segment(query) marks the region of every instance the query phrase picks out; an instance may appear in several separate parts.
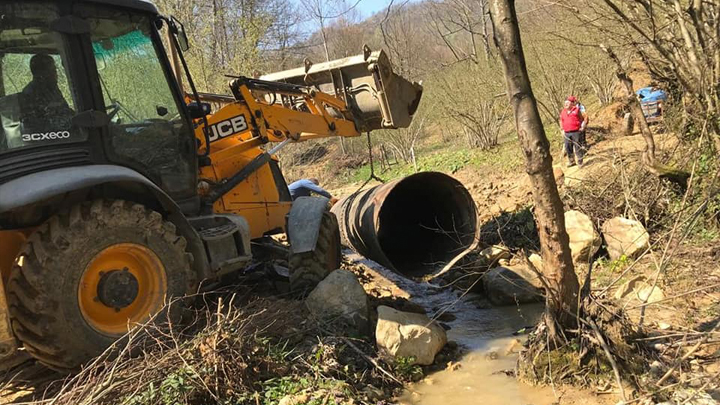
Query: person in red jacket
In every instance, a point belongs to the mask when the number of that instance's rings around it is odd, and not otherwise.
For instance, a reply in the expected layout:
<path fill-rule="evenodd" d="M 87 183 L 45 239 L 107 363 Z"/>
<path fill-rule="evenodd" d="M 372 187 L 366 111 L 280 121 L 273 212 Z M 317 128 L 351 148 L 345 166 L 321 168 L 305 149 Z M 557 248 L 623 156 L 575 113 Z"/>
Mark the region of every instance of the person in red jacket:
<path fill-rule="evenodd" d="M 587 120 L 577 101 L 576 96 L 569 96 L 564 103 L 564 107 L 560 113 L 560 126 L 564 136 L 564 144 L 565 152 L 568 158 L 568 167 L 575 166 L 577 160 L 578 166 L 583 166 L 583 159 L 584 149 L 581 140 L 582 133 L 585 129 Z"/>

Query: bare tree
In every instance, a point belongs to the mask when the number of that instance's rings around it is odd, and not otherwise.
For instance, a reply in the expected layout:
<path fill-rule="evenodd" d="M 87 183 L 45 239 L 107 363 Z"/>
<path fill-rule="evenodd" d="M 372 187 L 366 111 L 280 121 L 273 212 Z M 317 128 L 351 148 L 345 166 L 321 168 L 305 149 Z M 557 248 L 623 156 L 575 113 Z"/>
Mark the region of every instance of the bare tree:
<path fill-rule="evenodd" d="M 587 31 L 593 33 L 585 37 L 601 37 L 606 44 L 618 50 L 632 50 L 645 64 L 654 80 L 679 87 L 683 104 L 686 108 L 686 117 L 693 115 L 707 123 L 711 132 L 720 135 L 720 123 L 717 119 L 720 106 L 720 41 L 720 3 L 697 0 L 682 1 L 672 0 L 657 2 L 646 0 L 588 0 L 580 11 L 574 2 L 564 1 L 563 7 L 576 10 L 573 14 Z M 720 151 L 720 137 L 714 135 L 715 146 Z"/>
<path fill-rule="evenodd" d="M 574 326 L 576 321 L 575 316 L 578 306 L 579 285 L 570 252 L 568 235 L 565 228 L 563 205 L 558 192 L 552 168 L 552 157 L 549 150 L 549 145 L 531 86 L 521 40 L 514 0 L 491 0 L 490 13 L 494 31 L 494 40 L 504 67 L 507 86 L 507 94 L 513 110 L 520 143 L 526 158 L 526 169 L 531 181 L 535 206 L 535 214 L 544 264 L 544 275 L 547 280 L 547 308 L 545 320 L 551 339 L 559 338 L 556 323 L 563 327 Z"/>
<path fill-rule="evenodd" d="M 485 62 L 489 62 L 492 56 L 490 45 L 490 36 L 488 26 L 488 0 L 446 0 L 430 2 L 431 12 L 430 25 L 445 46 L 449 48 L 457 61 L 469 59 L 478 64 L 482 57 Z"/>
<path fill-rule="evenodd" d="M 407 2 L 395 5 L 391 2 L 378 26 L 382 40 L 382 46 L 388 53 L 395 69 L 399 74 L 413 79 L 418 77 L 426 71 L 436 67 L 439 56 L 431 45 L 432 39 L 429 33 L 423 29 L 423 24 L 418 22 L 424 21 L 424 10 L 416 4 L 407 4 Z"/>
<path fill-rule="evenodd" d="M 584 64 L 585 65 L 584 74 L 587 81 L 590 85 L 601 106 L 607 105 L 611 103 L 613 99 L 614 92 L 618 84 L 617 79 L 613 72 L 612 64 L 605 58 L 595 58 L 592 60 L 586 60 Z"/>
<path fill-rule="evenodd" d="M 400 157 L 406 163 L 412 163 L 417 172 L 417 164 L 415 150 L 417 143 L 424 135 L 424 127 L 427 116 L 416 116 L 409 128 L 403 129 L 385 131 L 377 138 L 382 139 L 382 144 L 388 147 L 395 155 Z"/>
<path fill-rule="evenodd" d="M 358 54 L 362 49 L 366 42 L 366 37 L 363 26 L 359 23 L 360 17 L 358 13 L 354 12 L 350 12 L 346 15 L 338 18 L 327 27 L 330 54 L 333 59 L 338 58 L 342 58 Z"/>
<path fill-rule="evenodd" d="M 459 131 L 465 135 L 465 140 L 469 148 L 490 149 L 498 145 L 500 135 L 508 126 L 510 111 L 507 105 L 500 100 L 504 93 L 503 80 L 499 64 L 495 61 L 487 65 L 477 65 L 469 61 L 463 61 L 444 69 L 441 79 L 436 78 L 437 84 L 436 97 L 448 122 L 457 124 Z"/>
<path fill-rule="evenodd" d="M 633 82 L 626 72 L 620 60 L 612 49 L 601 44 L 601 48 L 607 53 L 609 57 L 616 65 L 616 76 L 625 88 L 626 98 L 626 103 L 629 107 L 632 115 L 634 119 L 638 124 L 646 144 L 642 157 L 643 162 L 647 165 L 652 165 L 655 161 L 655 144 L 653 135 L 646 120 L 640 104 L 635 94 L 633 86 Z"/>
<path fill-rule="evenodd" d="M 214 0 L 206 2 L 195 0 L 156 0 L 157 7 L 164 13 L 175 15 L 186 24 L 186 30 L 190 35 L 191 48 L 186 54 L 189 66 L 192 71 L 201 90 L 213 92 L 227 92 L 227 84 L 225 74 L 251 75 L 256 71 L 265 69 L 270 66 L 277 68 L 278 62 L 269 63 L 278 55 L 277 49 L 281 49 L 282 58 L 286 59 L 288 55 L 287 50 L 302 39 L 295 25 L 298 21 L 298 14 L 296 8 L 289 0 Z"/>

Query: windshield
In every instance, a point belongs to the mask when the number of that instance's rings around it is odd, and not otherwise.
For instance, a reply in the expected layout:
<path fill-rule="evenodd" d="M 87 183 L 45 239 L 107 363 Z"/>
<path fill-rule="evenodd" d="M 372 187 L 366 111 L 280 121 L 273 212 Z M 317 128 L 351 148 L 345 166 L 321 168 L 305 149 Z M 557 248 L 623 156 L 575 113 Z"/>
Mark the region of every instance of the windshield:
<path fill-rule="evenodd" d="M 55 5 L 41 2 L 23 3 L 17 2 L 12 4 L 0 4 L 0 153 L 16 148 L 80 141 L 86 139 L 82 131 L 72 127 L 71 120 L 76 110 L 76 102 L 67 68 L 66 45 L 62 35 L 49 29 L 51 22 L 59 17 Z"/>
<path fill-rule="evenodd" d="M 94 27 L 92 31 L 93 48 L 101 82 L 106 108 L 115 122 L 123 123 L 144 121 L 156 119 L 169 119 L 178 118 L 178 111 L 173 93 L 171 92 L 157 53 L 150 36 L 151 20 L 143 17 L 125 18 L 116 15 L 113 19 L 89 19 Z"/>

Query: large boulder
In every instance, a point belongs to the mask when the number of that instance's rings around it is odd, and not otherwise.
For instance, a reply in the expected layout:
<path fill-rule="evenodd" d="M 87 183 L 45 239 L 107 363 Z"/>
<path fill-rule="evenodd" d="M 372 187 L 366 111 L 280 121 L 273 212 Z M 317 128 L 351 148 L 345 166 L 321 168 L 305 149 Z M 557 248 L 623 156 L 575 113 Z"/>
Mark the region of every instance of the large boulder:
<path fill-rule="evenodd" d="M 582 263 L 587 263 L 597 251 L 600 247 L 602 243 L 602 239 L 600 235 L 596 230 L 590 218 L 580 211 L 572 210 L 564 213 L 567 234 L 569 235 L 570 247 L 573 260 Z"/>
<path fill-rule="evenodd" d="M 429 365 L 433 363 L 435 356 L 444 346 L 448 342 L 445 330 L 426 316 L 421 314 L 402 312 L 386 306 L 377 307 L 378 319 L 376 330 L 376 343 L 380 352 L 386 356 L 410 358 L 414 358 L 414 364 Z"/>
<path fill-rule="evenodd" d="M 354 273 L 346 270 L 337 270 L 330 273 L 310 294 L 306 300 L 306 304 L 311 313 L 318 318 L 333 322 L 342 321 L 362 333 L 369 332 L 369 308 L 367 295 Z"/>
<path fill-rule="evenodd" d="M 483 277 L 483 283 L 488 299 L 492 304 L 500 306 L 534 302 L 542 300 L 542 284 L 537 274 L 523 266 L 503 266 L 494 268 L 485 273 Z"/>
<path fill-rule="evenodd" d="M 624 255 L 630 258 L 635 258 L 645 251 L 649 246 L 649 235 L 642 224 L 637 221 L 620 217 L 616 217 L 606 221 L 602 226 L 602 231 L 610 258 L 614 260 L 618 259 Z"/>

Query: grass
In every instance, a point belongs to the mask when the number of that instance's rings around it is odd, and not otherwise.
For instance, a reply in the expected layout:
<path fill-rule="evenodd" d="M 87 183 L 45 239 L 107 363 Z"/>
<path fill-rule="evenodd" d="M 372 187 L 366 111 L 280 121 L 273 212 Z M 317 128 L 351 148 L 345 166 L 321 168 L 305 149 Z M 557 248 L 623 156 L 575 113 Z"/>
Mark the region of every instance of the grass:
<path fill-rule="evenodd" d="M 441 137 L 433 137 L 439 141 L 423 145 L 416 150 L 417 172 L 430 171 L 437 171 L 449 174 L 454 174 L 463 169 L 469 169 L 481 172 L 508 173 L 522 170 L 524 163 L 524 157 L 513 132 L 504 137 L 498 146 L 489 150 L 472 149 L 465 146 L 459 141 L 455 143 L 442 143 Z M 401 161 L 381 172 L 379 163 L 375 162 L 375 173 L 385 181 L 389 181 L 408 176 L 416 172 L 414 164 Z M 341 183 L 362 183 L 370 177 L 370 165 L 366 164 L 358 168 L 345 170 L 338 176 Z M 546 132 L 553 156 L 559 154 L 562 146 L 561 137 L 558 130 L 553 127 L 547 127 Z"/>
<path fill-rule="evenodd" d="M 619 259 L 611 260 L 606 257 L 601 257 L 595 262 L 595 266 L 593 270 L 593 282 L 595 286 L 599 288 L 607 286 L 619 276 L 627 267 L 631 265 L 634 261 L 625 255 L 622 255 Z M 633 277 L 635 273 L 631 273 L 621 278 L 616 285 L 621 285 Z"/>

